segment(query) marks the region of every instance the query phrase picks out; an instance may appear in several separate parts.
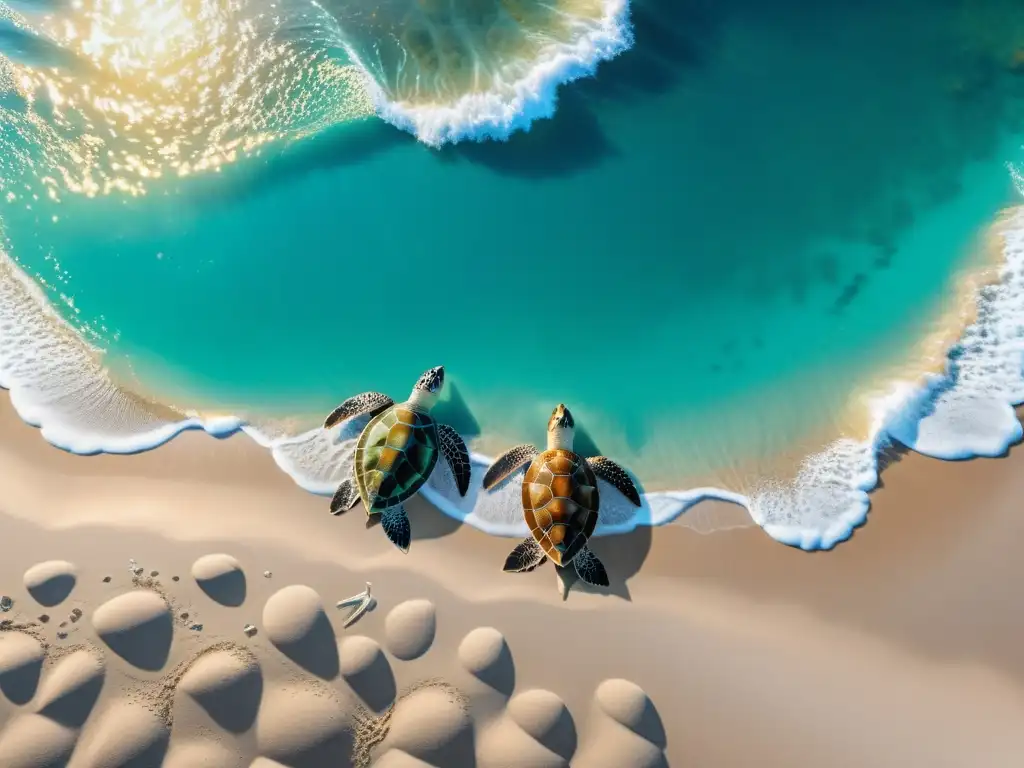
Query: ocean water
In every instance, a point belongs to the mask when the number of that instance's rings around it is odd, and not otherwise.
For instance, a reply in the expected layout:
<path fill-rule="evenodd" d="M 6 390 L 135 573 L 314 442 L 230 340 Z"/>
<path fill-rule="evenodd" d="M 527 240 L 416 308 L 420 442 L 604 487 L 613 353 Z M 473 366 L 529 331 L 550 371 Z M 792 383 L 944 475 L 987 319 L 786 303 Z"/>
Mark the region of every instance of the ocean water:
<path fill-rule="evenodd" d="M 944 459 L 998 453 L 1021 434 L 1010 405 L 1021 401 L 1021 228 L 1018 165 L 1024 158 L 1024 10 L 1007 1 L 826 3 L 682 0 L 384 2 L 58 0 L 0 7 L 0 219 L 7 256 L 0 288 L 0 371 L 22 416 L 67 450 L 128 452 L 157 446 L 188 426 L 223 435 L 241 429 L 272 450 L 281 467 L 312 492 L 330 493 L 347 470 L 359 421 L 331 434 L 315 426 L 339 400 L 371 388 L 401 399 L 424 368 L 444 363 L 450 384 L 439 414 L 471 440 L 481 474 L 487 456 L 520 441 L 541 442 L 552 405 L 566 401 L 583 427 L 582 446 L 626 464 L 648 492 L 639 513 L 606 492 L 600 532 L 683 519 L 695 500 L 709 495 L 736 501 L 775 539 L 806 548 L 830 548 L 864 521 L 881 451 L 890 439 Z M 497 535 L 524 532 L 514 487 L 458 498 L 443 470 L 425 491 L 446 512 Z"/>

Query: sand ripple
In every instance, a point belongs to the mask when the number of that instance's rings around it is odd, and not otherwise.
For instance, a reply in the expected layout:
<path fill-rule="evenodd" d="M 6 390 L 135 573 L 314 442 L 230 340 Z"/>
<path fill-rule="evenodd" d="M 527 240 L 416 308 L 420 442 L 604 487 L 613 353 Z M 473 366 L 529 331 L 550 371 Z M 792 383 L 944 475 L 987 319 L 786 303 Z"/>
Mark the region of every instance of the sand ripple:
<path fill-rule="evenodd" d="M 428 600 L 419 599 L 404 602 L 392 609 L 385 620 L 385 641 L 388 651 L 400 660 L 410 660 L 418 658 L 428 651 L 434 640 L 436 629 L 436 609 L 433 603 Z"/>
<path fill-rule="evenodd" d="M 40 563 L 33 566 L 24 573 L 24 584 L 26 589 L 36 602 L 48 607 L 56 606 L 68 597 L 76 584 L 76 570 L 74 565 L 66 561 L 54 560 Z"/>
<path fill-rule="evenodd" d="M 171 614 L 167 603 L 161 595 L 149 590 L 136 590 L 116 597 L 97 608 L 92 617 L 92 624 L 99 637 L 118 655 L 133 666 L 152 671 L 161 669 L 167 661 L 173 637 L 173 626 Z"/>

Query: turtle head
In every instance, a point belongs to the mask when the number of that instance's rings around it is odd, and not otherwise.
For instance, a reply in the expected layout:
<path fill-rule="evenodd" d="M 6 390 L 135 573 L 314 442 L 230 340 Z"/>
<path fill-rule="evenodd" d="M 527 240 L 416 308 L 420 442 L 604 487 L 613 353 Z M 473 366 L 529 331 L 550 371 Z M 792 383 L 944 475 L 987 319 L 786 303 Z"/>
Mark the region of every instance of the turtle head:
<path fill-rule="evenodd" d="M 548 448 L 572 450 L 575 423 L 572 414 L 566 406 L 560 402 L 553 411 L 548 423 Z"/>
<path fill-rule="evenodd" d="M 438 395 L 443 386 L 445 375 L 443 366 L 437 366 L 426 371 L 419 377 L 413 389 L 410 401 L 429 408 L 436 402 Z"/>

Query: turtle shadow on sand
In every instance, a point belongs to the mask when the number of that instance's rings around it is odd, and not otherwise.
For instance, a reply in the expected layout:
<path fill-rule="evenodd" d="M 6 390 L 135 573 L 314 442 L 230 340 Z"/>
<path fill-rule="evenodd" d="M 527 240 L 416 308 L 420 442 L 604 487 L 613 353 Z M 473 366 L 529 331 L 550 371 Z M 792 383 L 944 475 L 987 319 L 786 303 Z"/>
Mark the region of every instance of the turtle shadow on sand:
<path fill-rule="evenodd" d="M 453 428 L 465 438 L 471 438 L 478 437 L 481 433 L 480 425 L 471 411 L 455 382 L 447 382 L 445 397 L 439 400 L 432 410 L 432 414 L 438 422 L 447 424 Z"/>

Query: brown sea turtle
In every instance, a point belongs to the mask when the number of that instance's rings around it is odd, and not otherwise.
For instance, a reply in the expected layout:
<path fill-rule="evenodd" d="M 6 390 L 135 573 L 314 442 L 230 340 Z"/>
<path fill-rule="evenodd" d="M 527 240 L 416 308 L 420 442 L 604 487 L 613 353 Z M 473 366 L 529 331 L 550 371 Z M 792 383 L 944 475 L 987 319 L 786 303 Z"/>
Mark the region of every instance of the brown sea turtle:
<path fill-rule="evenodd" d="M 484 475 L 483 488 L 490 489 L 529 462 L 522 486 L 522 501 L 525 520 L 532 534 L 510 552 L 504 566 L 506 572 L 531 571 L 550 557 L 557 569 L 563 594 L 566 589 L 561 570 L 572 563 L 578 576 L 588 584 L 605 587 L 609 585 L 607 573 L 602 563 L 586 545 L 598 522 L 599 504 L 598 477 L 612 485 L 637 506 L 641 505 L 639 494 L 630 476 L 615 462 L 602 456 L 585 459 L 573 451 L 574 419 L 563 403 L 554 409 L 548 424 L 547 450 L 540 452 L 532 445 L 526 444 L 514 447 L 498 458 Z"/>
<path fill-rule="evenodd" d="M 411 529 L 403 503 L 417 492 L 429 478 L 437 462 L 439 453 L 443 455 L 451 468 L 461 496 L 467 494 L 470 478 L 470 460 L 464 441 L 453 427 L 435 422 L 430 413 L 444 382 L 444 369 L 439 365 L 421 374 L 407 402 L 397 404 L 387 395 L 377 392 L 366 392 L 347 399 L 326 418 L 324 428 L 329 429 L 347 419 L 360 414 L 372 414 L 372 418 L 360 434 L 356 444 L 352 476 L 343 480 L 335 493 L 330 506 L 332 514 L 342 514 L 361 500 L 368 516 L 380 515 L 382 528 L 390 540 L 404 552 L 409 551 Z"/>

